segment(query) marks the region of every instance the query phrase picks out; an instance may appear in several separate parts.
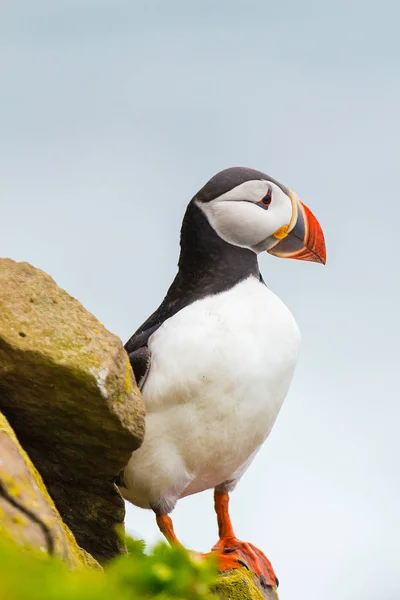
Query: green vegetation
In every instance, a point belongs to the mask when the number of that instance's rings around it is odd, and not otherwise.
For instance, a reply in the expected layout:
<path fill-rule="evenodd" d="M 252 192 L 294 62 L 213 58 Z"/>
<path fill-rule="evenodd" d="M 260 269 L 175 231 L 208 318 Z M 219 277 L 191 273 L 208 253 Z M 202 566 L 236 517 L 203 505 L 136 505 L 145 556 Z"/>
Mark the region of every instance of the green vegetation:
<path fill-rule="evenodd" d="M 178 547 L 171 548 L 163 543 L 156 546 L 150 554 L 144 554 L 144 543 L 128 539 L 129 554 L 121 556 L 111 561 L 104 571 L 85 569 L 70 571 L 59 559 L 26 549 L 10 541 L 0 540 L 0 600 L 166 600 L 210 600 L 214 597 L 209 590 L 217 581 L 217 569 L 213 561 L 195 557 L 182 548 Z"/>

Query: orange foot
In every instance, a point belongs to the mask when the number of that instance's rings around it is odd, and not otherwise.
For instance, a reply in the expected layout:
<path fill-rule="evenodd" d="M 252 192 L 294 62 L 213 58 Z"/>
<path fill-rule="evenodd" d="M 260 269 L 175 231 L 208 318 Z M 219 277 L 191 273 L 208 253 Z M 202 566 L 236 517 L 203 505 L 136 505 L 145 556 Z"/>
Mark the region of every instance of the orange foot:
<path fill-rule="evenodd" d="M 218 553 L 219 570 L 223 571 L 244 566 L 255 574 L 258 578 L 262 587 L 272 586 L 274 587 L 280 585 L 270 562 L 261 550 L 249 543 L 241 541 L 234 537 L 229 538 L 220 539 L 213 549 L 208 555 L 214 555 Z"/>

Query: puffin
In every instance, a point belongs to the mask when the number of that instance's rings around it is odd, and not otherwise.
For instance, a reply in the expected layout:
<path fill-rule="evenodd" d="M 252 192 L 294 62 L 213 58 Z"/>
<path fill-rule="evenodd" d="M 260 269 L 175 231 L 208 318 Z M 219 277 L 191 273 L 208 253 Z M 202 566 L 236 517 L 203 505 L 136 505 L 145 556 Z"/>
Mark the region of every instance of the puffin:
<path fill-rule="evenodd" d="M 188 203 L 181 227 L 178 272 L 159 307 L 137 330 L 124 345 L 146 408 L 146 430 L 142 446 L 133 453 L 118 482 L 123 498 L 137 506 L 153 510 L 160 530 L 170 544 L 179 544 L 170 515 L 179 499 L 213 488 L 219 538 L 210 554 L 217 556 L 220 571 L 245 566 L 256 574 L 262 586 L 276 586 L 278 581 L 270 562 L 263 552 L 250 543 L 237 539 L 229 514 L 229 496 L 269 435 L 289 388 L 297 361 L 300 341 L 299 329 L 290 311 L 265 283 L 258 266 L 258 255 L 266 250 L 272 256 L 326 264 L 326 254 L 324 236 L 319 222 L 295 192 L 261 171 L 243 167 L 232 167 L 215 174 Z"/>

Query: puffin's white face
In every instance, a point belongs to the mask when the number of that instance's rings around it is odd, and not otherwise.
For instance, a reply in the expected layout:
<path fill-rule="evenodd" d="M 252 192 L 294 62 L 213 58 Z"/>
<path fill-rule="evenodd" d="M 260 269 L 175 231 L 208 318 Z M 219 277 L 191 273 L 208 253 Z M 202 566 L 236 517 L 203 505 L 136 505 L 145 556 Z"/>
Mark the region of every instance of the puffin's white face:
<path fill-rule="evenodd" d="M 237 246 L 248 248 L 258 253 L 264 250 L 268 250 L 284 237 L 292 219 L 293 213 L 293 203 L 290 197 L 286 194 L 273 182 L 262 180 L 251 180 L 243 183 L 207 203 L 196 201 L 198 205 L 206 215 L 211 225 L 218 235 L 227 242 Z"/>
<path fill-rule="evenodd" d="M 221 239 L 233 245 L 249 249 L 257 253 L 264 251 L 279 257 L 325 263 L 326 255 L 324 238 L 321 227 L 312 213 L 299 199 L 296 193 L 268 179 L 254 179 L 247 180 L 210 200 L 206 196 L 207 187 L 212 183 L 213 178 L 193 200 L 206 216 L 211 226 Z M 236 168 L 219 173 L 216 178 L 232 171 L 242 173 L 246 169 Z"/>

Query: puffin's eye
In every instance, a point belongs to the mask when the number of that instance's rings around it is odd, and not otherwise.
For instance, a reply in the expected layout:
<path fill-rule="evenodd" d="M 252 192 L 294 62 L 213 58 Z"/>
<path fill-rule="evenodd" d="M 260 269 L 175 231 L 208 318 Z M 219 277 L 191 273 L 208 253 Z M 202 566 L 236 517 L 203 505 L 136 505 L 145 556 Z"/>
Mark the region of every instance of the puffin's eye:
<path fill-rule="evenodd" d="M 268 188 L 268 190 L 266 194 L 261 200 L 259 203 L 260 204 L 261 204 L 263 208 L 268 209 L 269 205 L 271 204 L 272 198 L 272 189 L 270 188 Z"/>

